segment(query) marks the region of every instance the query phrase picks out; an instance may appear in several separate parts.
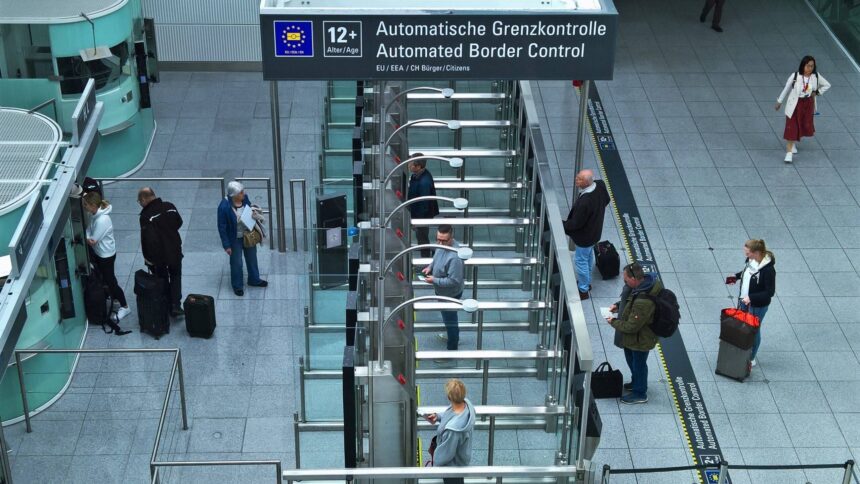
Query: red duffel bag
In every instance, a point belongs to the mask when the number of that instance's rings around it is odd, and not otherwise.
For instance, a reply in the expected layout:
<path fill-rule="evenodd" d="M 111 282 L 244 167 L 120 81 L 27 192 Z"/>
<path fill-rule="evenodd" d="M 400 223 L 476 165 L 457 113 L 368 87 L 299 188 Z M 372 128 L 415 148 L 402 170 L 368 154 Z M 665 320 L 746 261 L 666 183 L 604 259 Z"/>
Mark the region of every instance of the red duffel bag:
<path fill-rule="evenodd" d="M 746 350 L 752 348 L 757 334 L 760 328 L 760 321 L 758 317 L 748 312 L 734 308 L 726 308 L 721 311 L 721 321 L 720 340 L 724 341 L 738 348 Z"/>

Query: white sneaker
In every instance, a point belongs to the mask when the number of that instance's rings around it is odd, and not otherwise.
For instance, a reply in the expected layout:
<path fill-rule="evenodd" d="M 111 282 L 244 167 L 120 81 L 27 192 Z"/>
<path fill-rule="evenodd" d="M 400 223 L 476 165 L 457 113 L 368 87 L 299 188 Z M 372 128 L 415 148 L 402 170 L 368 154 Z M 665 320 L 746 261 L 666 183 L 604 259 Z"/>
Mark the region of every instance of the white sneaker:
<path fill-rule="evenodd" d="M 784 161 L 786 163 L 792 163 L 793 159 L 793 156 L 791 152 L 787 152 L 785 156 Z"/>
<path fill-rule="evenodd" d="M 796 154 L 798 152 L 796 143 L 795 145 L 793 145 L 791 152 L 792 154 Z"/>
<path fill-rule="evenodd" d="M 438 340 L 444 341 L 448 341 L 448 337 L 446 333 L 438 333 L 436 336 Z"/>
<path fill-rule="evenodd" d="M 117 320 L 121 320 L 130 314 L 131 312 L 130 308 L 126 307 L 122 307 L 118 310 L 117 315 Z"/>
<path fill-rule="evenodd" d="M 750 363 L 751 365 L 751 367 L 755 367 L 757 364 L 757 363 L 756 359 L 752 359 Z"/>

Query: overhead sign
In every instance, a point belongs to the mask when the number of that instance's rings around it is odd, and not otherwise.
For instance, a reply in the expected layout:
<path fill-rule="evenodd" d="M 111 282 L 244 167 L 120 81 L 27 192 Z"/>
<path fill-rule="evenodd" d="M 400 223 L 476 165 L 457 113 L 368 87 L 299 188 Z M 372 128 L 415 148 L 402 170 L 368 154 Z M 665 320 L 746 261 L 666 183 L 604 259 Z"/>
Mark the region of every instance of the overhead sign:
<path fill-rule="evenodd" d="M 604 80 L 612 78 L 617 31 L 617 13 L 586 13 L 554 12 L 526 15 L 504 15 L 497 12 L 485 14 L 377 15 L 290 14 L 260 14 L 263 77 L 268 80 L 313 79 L 446 79 L 511 79 L 558 80 L 581 79 Z"/>

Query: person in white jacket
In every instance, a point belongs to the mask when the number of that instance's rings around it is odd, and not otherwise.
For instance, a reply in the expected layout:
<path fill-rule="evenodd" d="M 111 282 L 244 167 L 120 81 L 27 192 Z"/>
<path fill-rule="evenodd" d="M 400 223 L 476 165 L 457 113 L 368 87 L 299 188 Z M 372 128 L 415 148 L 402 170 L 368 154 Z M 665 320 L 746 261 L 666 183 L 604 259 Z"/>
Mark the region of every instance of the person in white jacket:
<path fill-rule="evenodd" d="M 775 108 L 778 112 L 785 99 L 785 110 L 786 120 L 783 138 L 787 141 L 785 163 L 793 163 L 793 154 L 797 153 L 796 143 L 800 141 L 801 137 L 812 137 L 815 131 L 814 126 L 814 115 L 816 107 L 816 97 L 821 95 L 830 88 L 830 83 L 818 74 L 815 59 L 808 55 L 803 57 L 797 72 L 790 74 L 785 86 L 778 99 Z"/>
<path fill-rule="evenodd" d="M 117 320 L 124 319 L 130 312 L 124 292 L 118 283 L 115 274 L 116 249 L 112 222 L 110 216 L 112 209 L 111 205 L 96 192 L 89 192 L 83 195 L 83 208 L 91 214 L 90 221 L 86 231 L 87 243 L 92 249 L 94 257 L 92 262 L 101 276 L 103 282 L 108 288 L 111 297 L 120 303 L 120 308 L 117 313 Z"/>

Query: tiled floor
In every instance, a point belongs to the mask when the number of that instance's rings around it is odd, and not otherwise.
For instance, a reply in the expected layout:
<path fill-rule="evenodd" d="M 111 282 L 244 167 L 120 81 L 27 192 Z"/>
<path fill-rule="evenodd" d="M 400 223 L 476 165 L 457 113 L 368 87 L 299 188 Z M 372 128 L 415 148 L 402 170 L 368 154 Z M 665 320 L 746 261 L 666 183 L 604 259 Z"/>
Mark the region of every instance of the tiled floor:
<path fill-rule="evenodd" d="M 853 309 L 860 301 L 860 254 L 858 167 L 860 158 L 860 75 L 842 54 L 803 1 L 727 2 L 721 35 L 696 22 L 701 2 L 662 1 L 646 3 L 618 0 L 621 25 L 614 80 L 597 84 L 665 282 L 683 298 L 681 331 L 726 459 L 735 464 L 838 462 L 860 457 L 860 362 L 860 318 Z M 723 285 L 724 276 L 743 268 L 742 245 L 747 238 L 763 238 L 776 255 L 777 295 L 763 323 L 763 344 L 752 377 L 742 384 L 714 375 L 719 326 L 719 309 L 732 305 L 733 289 Z M 651 357 L 650 403 L 632 408 L 600 400 L 605 433 L 596 460 L 616 467 L 676 465 L 688 462 L 662 372 Z M 793 165 L 783 164 L 782 113 L 772 109 L 784 81 L 805 53 L 816 56 L 820 73 L 834 86 L 819 102 L 815 138 L 801 142 Z M 578 99 L 568 82 L 540 82 L 541 112 L 549 129 L 543 134 L 571 194 Z M 595 318 L 596 309 L 615 301 L 621 281 L 598 281 L 587 313 L 598 360 L 607 359 L 627 373 L 621 352 L 612 345 L 612 332 Z M 733 482 L 831 482 L 835 471 L 755 472 L 732 472 Z M 618 244 L 614 221 L 606 220 L 606 236 Z M 683 482 L 639 475 L 639 482 Z M 586 167 L 596 167 L 592 152 L 586 153 Z M 636 482 L 633 477 L 618 476 L 613 482 Z"/>
<path fill-rule="evenodd" d="M 733 463 L 815 463 L 860 458 L 860 302 L 860 167 L 860 77 L 801 0 L 728 2 L 721 35 L 696 22 L 699 1 L 617 2 L 622 21 L 614 81 L 597 83 L 665 281 L 682 296 L 683 321 L 681 330 L 726 458 Z M 302 310 L 307 298 L 304 282 L 307 254 L 259 252 L 261 271 L 271 285 L 239 299 L 230 292 L 227 265 L 213 225 L 218 186 L 170 182 L 155 185 L 158 194 L 179 206 L 185 220 L 185 291 L 217 295 L 218 327 L 213 340 L 188 340 L 181 325 L 158 342 L 137 333 L 121 338 L 90 332 L 87 347 L 181 347 L 186 372 L 191 430 L 178 431 L 179 410 L 172 404 L 163 445 L 165 459 L 276 458 L 294 466 L 292 416 L 297 409 L 296 359 L 302 352 Z M 4 429 L 11 446 L 15 482 L 148 482 L 148 462 L 169 366 L 167 357 L 83 357 L 69 391 L 56 405 L 34 419 L 34 434 L 24 434 L 22 424 Z M 141 176 L 273 176 L 267 86 L 253 73 L 165 73 L 153 92 L 159 131 Z M 741 246 L 748 237 L 764 238 L 777 256 L 778 293 L 765 320 L 759 366 L 743 385 L 714 375 L 719 309 L 730 305 L 732 293 L 722 283 L 724 275 L 738 270 L 743 262 Z M 682 465 L 690 462 L 664 379 L 654 356 L 650 357 L 650 403 L 632 408 L 600 400 L 604 433 L 596 460 L 616 467 Z M 781 114 L 772 109 L 784 79 L 806 52 L 814 55 L 833 89 L 819 101 L 816 138 L 802 142 L 794 166 L 782 164 Z M 324 91 L 322 83 L 284 83 L 280 94 L 286 178 L 315 178 Z M 577 99 L 568 81 L 537 83 L 536 93 L 550 156 L 569 192 L 573 176 Z M 131 296 L 131 274 L 141 266 L 137 230 L 122 230 L 136 226 L 135 184 L 108 186 L 118 229 L 118 269 Z M 595 311 L 618 297 L 620 281 L 596 281 L 587 314 L 597 359 L 627 370 L 606 325 L 597 325 Z M 496 462 L 545 463 L 552 447 L 541 450 L 542 431 L 499 432 Z M 169 482 L 270 482 L 270 469 L 202 469 L 171 470 Z M 771 473 L 733 472 L 734 482 L 799 482 L 833 477 L 828 471 Z M 340 464 L 327 449 L 331 435 L 303 435 L 303 466 Z M 638 482 L 691 482 L 689 472 L 666 476 L 638 476 Z M 614 221 L 606 219 L 606 237 L 619 243 Z M 595 167 L 595 155 L 587 149 L 585 165 Z M 637 478 L 620 476 L 611 482 L 637 482 Z M 260 202 L 261 190 L 252 188 L 248 194 Z M 136 330 L 134 315 L 123 324 Z M 487 457 L 478 445 L 476 460 Z"/>

